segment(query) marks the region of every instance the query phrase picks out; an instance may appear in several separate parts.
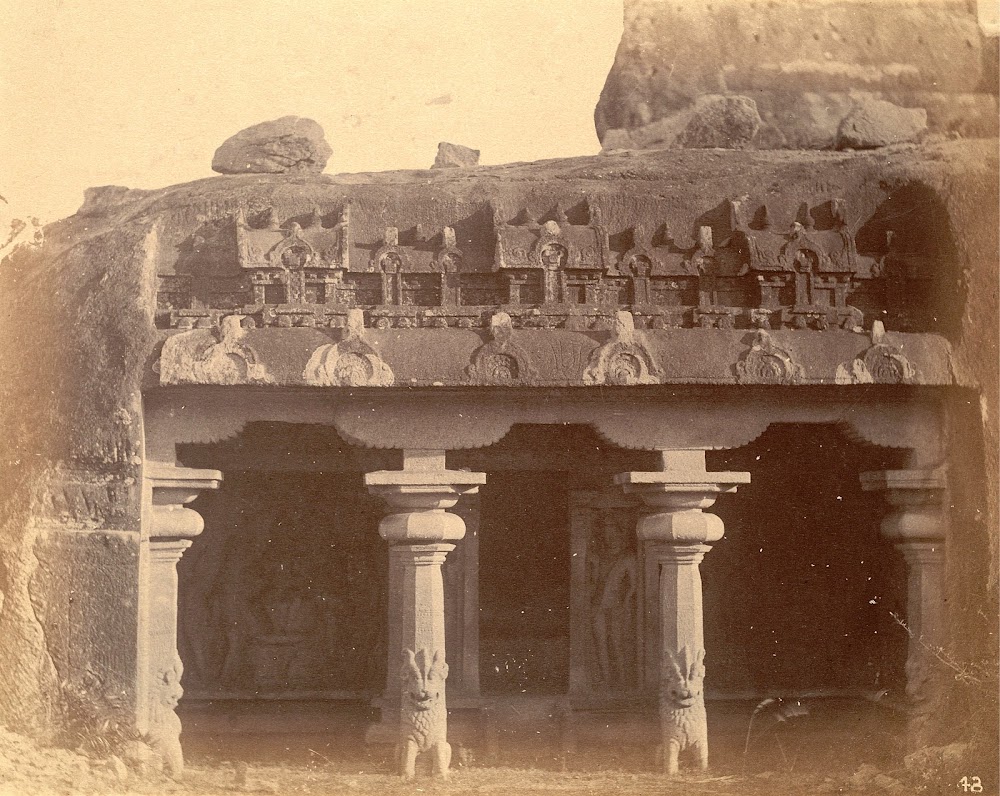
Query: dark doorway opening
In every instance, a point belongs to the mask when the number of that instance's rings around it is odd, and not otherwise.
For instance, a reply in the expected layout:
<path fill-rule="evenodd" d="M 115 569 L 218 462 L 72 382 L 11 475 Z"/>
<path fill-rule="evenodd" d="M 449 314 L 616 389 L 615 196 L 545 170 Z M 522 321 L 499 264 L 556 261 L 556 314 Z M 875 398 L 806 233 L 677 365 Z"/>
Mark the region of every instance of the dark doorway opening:
<path fill-rule="evenodd" d="M 570 553 L 566 479 L 563 473 L 517 472 L 488 473 L 487 485 L 482 489 L 480 545 L 480 682 L 484 694 L 518 693 L 539 694 L 565 693 L 568 684 L 570 615 Z"/>
<path fill-rule="evenodd" d="M 198 753 L 221 754 L 255 738 L 288 738 L 301 733 L 321 733 L 329 736 L 317 750 L 331 758 L 331 744 L 346 749 L 361 743 L 372 714 L 372 700 L 385 686 L 388 565 L 387 547 L 376 531 L 385 507 L 363 487 L 363 472 L 399 468 L 398 454 L 367 451 L 347 444 L 330 427 L 282 423 L 251 423 L 238 436 L 218 443 L 181 445 L 177 456 L 184 466 L 222 470 L 224 478 L 218 490 L 204 493 L 190 506 L 204 517 L 206 527 L 178 563 L 178 648 L 185 667 L 182 683 L 186 691 L 177 710 L 184 723 L 185 747 Z"/>
<path fill-rule="evenodd" d="M 750 471 L 753 481 L 733 495 L 722 495 L 711 510 L 724 520 L 726 532 L 702 563 L 705 601 L 705 630 L 710 672 L 707 691 L 756 698 L 771 695 L 871 695 L 885 689 L 901 697 L 907 635 L 891 616 L 904 613 L 906 577 L 901 556 L 878 531 L 885 509 L 882 496 L 862 491 L 858 475 L 865 471 L 901 467 L 903 451 L 873 447 L 850 438 L 834 425 L 773 425 L 761 437 L 743 448 L 709 454 L 708 469 Z"/>

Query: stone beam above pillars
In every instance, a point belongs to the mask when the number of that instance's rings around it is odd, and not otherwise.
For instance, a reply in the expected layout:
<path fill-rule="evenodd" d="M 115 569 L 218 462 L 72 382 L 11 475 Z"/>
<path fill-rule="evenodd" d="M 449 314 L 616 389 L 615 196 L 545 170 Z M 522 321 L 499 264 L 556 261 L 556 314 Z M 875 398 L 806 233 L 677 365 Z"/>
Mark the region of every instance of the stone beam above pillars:
<path fill-rule="evenodd" d="M 446 659 L 444 596 L 441 568 L 447 554 L 465 534 L 465 525 L 460 516 L 448 512 L 463 494 L 475 493 L 486 480 L 486 474 L 446 469 L 444 450 L 403 450 L 403 470 L 371 472 L 364 477 L 369 491 L 387 501 L 392 512 L 383 517 L 378 533 L 390 544 L 388 668 L 386 694 L 381 721 L 368 736 L 374 741 L 387 734 L 399 744 L 401 775 L 413 779 L 416 756 L 424 752 L 432 752 L 435 774 L 447 777 L 451 751 L 447 739 L 447 717 L 445 687 L 448 669 Z"/>
<path fill-rule="evenodd" d="M 140 724 L 153 748 L 162 758 L 166 772 L 179 779 L 183 772 L 183 757 L 180 742 L 181 722 L 174 711 L 183 692 L 180 682 L 183 668 L 177 648 L 177 600 L 178 584 L 176 566 L 183 553 L 204 528 L 203 517 L 186 506 L 205 490 L 218 488 L 223 475 L 217 470 L 185 468 L 164 463 L 148 462 L 145 466 L 145 478 L 150 497 L 147 528 L 148 552 L 144 568 L 143 613 L 143 629 L 140 635 Z"/>
<path fill-rule="evenodd" d="M 946 474 L 943 468 L 927 469 L 876 471 L 861 474 L 862 488 L 867 491 L 884 493 L 889 509 L 881 523 L 881 531 L 903 554 L 907 567 L 906 629 L 909 635 L 906 669 L 907 682 L 906 689 L 909 712 L 907 744 L 914 749 L 931 743 L 931 720 L 941 697 L 940 667 L 933 654 L 944 643 L 944 574 L 947 532 L 947 519 L 945 510 Z"/>
<path fill-rule="evenodd" d="M 664 774 L 677 774 L 680 751 L 691 749 L 702 769 L 708 768 L 707 723 L 703 692 L 705 655 L 703 625 L 702 586 L 699 565 L 711 544 L 723 537 L 723 521 L 703 510 L 712 506 L 719 494 L 736 490 L 739 485 L 749 483 L 750 474 L 738 472 L 707 472 L 704 450 L 662 450 L 662 469 L 651 472 L 631 472 L 615 475 L 615 482 L 639 497 L 651 512 L 638 519 L 637 534 L 646 551 L 645 591 L 647 595 L 645 669 L 645 683 L 658 682 Z"/>

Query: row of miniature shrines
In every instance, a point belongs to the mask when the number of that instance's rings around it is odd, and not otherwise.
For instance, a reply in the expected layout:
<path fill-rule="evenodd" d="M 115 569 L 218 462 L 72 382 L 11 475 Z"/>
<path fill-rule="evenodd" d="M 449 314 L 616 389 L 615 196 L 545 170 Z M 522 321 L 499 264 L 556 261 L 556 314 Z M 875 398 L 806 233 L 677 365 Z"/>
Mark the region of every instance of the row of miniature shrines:
<path fill-rule="evenodd" d="M 513 315 L 541 307 L 554 326 L 561 326 L 570 315 L 589 308 L 597 314 L 626 307 L 655 320 L 654 326 L 741 328 L 749 327 L 852 328 L 863 326 L 865 317 L 887 320 L 890 328 L 906 330 L 923 326 L 923 289 L 897 290 L 889 280 L 855 280 L 848 274 L 780 273 L 761 278 L 700 275 L 661 277 L 645 274 L 611 277 L 587 271 L 510 269 L 493 273 L 333 273 L 307 270 L 269 271 L 225 282 L 181 276 L 161 277 L 158 298 L 161 326 L 184 326 L 185 317 L 211 315 L 210 310 L 253 312 L 262 307 L 297 307 L 312 319 L 309 325 L 328 325 L 328 319 L 353 307 L 386 310 L 374 313 L 387 319 L 382 325 L 421 326 L 478 326 L 476 308 L 508 308 Z M 423 318 L 417 309 L 436 308 L 432 318 Z"/>

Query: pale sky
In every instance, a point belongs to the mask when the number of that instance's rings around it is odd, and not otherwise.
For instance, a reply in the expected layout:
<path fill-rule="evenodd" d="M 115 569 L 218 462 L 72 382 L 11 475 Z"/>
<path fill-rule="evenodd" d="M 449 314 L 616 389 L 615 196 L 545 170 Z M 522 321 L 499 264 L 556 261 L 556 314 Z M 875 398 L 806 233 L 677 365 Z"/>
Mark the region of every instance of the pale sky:
<path fill-rule="evenodd" d="M 483 150 L 480 163 L 490 164 L 597 153 L 600 147 L 593 125 L 593 113 L 622 31 L 622 0 L 139 0 L 0 0 L 0 193 L 10 204 L 0 209 L 54 220 L 76 211 L 88 186 L 115 184 L 136 188 L 156 188 L 213 175 L 210 165 L 214 151 L 227 137 L 252 124 L 286 115 L 310 116 L 322 125 L 333 151 L 325 173 L 430 167 L 441 139 Z"/>

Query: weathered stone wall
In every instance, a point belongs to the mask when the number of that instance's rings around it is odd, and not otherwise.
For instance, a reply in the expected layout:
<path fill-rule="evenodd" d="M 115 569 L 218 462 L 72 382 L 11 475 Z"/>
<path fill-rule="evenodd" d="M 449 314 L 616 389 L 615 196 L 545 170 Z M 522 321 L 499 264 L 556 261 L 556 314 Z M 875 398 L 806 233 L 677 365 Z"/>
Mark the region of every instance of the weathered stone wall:
<path fill-rule="evenodd" d="M 987 39 L 980 30 L 973 5 L 962 0 L 808 0 L 685 2 L 626 0 L 624 35 L 595 113 L 596 130 L 606 148 L 659 148 L 672 142 L 670 119 L 679 118 L 704 95 L 742 96 L 755 102 L 763 124 L 752 145 L 762 148 L 830 148 L 836 143 L 839 125 L 861 101 L 882 100 L 907 109 L 925 109 L 928 131 L 968 137 L 997 134 L 995 39 Z M 719 143 L 677 142 L 677 146 L 727 146 Z"/>
<path fill-rule="evenodd" d="M 138 535 L 133 532 L 96 530 L 84 531 L 54 527 L 41 532 L 35 546 L 38 565 L 31 591 L 41 625 L 45 632 L 45 645 L 60 680 L 60 686 L 85 694 L 95 707 L 118 705 L 123 719 L 129 720 L 135 711 L 136 653 L 139 594 L 138 588 L 139 552 Z"/>
<path fill-rule="evenodd" d="M 0 293 L 6 306 L 0 322 L 0 415 L 5 432 L 0 438 L 0 723 L 47 733 L 59 725 L 63 688 L 76 686 L 88 667 L 101 677 L 107 689 L 132 692 L 135 648 L 141 425 L 139 375 L 152 341 L 151 274 L 145 279 L 149 225 L 119 223 L 114 230 L 79 216 L 47 228 L 51 238 L 42 248 L 21 248 L 0 265 Z"/>

